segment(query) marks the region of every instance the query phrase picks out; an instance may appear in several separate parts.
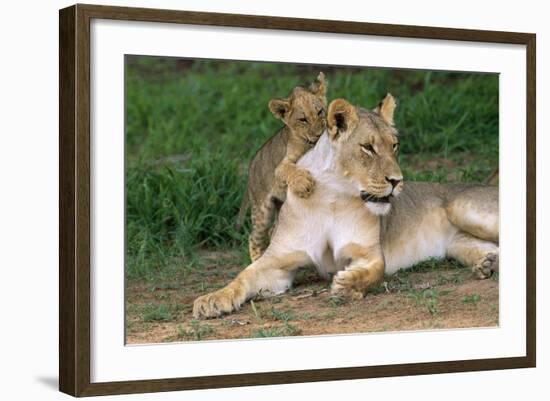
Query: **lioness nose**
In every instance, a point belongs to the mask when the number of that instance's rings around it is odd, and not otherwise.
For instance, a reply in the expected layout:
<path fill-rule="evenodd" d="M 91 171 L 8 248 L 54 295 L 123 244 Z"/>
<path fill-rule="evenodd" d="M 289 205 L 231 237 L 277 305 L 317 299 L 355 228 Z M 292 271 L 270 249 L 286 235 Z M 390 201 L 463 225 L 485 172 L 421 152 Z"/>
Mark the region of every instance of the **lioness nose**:
<path fill-rule="evenodd" d="M 395 177 L 389 178 L 390 177 L 385 177 L 386 181 L 390 183 L 394 189 L 402 180 L 402 178 L 393 178 Z"/>

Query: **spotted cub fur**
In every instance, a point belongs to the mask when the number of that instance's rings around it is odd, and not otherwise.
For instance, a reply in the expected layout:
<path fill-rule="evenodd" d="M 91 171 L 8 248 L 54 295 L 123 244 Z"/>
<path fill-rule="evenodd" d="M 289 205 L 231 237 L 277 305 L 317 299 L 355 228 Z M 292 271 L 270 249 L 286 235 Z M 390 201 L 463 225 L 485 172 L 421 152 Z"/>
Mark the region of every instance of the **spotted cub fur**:
<path fill-rule="evenodd" d="M 249 238 L 249 253 L 252 260 L 257 260 L 268 246 L 271 227 L 280 207 L 285 200 L 287 187 L 300 198 L 307 198 L 314 190 L 315 182 L 309 172 L 296 166 L 296 161 L 315 145 L 325 128 L 325 117 L 327 104 L 326 97 L 327 84 L 322 71 L 309 87 L 298 86 L 294 88 L 288 97 L 283 99 L 272 99 L 269 103 L 269 108 L 275 117 L 284 122 L 284 127 L 261 147 L 250 162 L 247 186 L 237 220 L 237 226 L 241 226 L 249 205 L 251 209 L 252 229 Z"/>

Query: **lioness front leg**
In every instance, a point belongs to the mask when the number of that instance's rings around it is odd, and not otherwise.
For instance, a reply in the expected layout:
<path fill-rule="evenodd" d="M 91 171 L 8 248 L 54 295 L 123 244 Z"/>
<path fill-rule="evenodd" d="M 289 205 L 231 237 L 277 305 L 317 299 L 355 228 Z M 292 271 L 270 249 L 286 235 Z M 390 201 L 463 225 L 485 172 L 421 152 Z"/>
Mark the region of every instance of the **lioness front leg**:
<path fill-rule="evenodd" d="M 379 246 L 365 247 L 352 243 L 343 248 L 339 260 L 349 261 L 345 269 L 340 271 L 334 276 L 330 292 L 334 295 L 350 299 L 360 299 L 364 297 L 368 288 L 382 280 L 384 275 L 385 267 L 384 259 Z"/>
<path fill-rule="evenodd" d="M 259 294 L 279 294 L 285 292 L 291 286 L 295 271 L 299 267 L 310 263 L 310 259 L 305 252 L 298 251 L 279 256 L 275 254 L 269 248 L 261 257 L 246 268 L 231 282 L 224 288 L 202 296 L 194 300 L 193 313 L 194 318 L 204 318 L 217 317 L 223 314 L 238 310 L 245 301 Z"/>

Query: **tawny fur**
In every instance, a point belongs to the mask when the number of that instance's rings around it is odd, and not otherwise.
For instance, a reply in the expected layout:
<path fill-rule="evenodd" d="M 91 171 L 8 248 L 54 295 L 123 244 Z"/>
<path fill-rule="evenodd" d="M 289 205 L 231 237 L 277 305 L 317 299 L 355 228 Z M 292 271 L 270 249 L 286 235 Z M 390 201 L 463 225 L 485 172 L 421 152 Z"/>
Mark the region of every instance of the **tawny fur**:
<path fill-rule="evenodd" d="M 299 160 L 298 166 L 310 171 L 316 182 L 316 190 L 307 198 L 300 197 L 287 190 L 287 201 L 282 206 L 270 244 L 262 256 L 241 272 L 235 279 L 222 289 L 195 299 L 193 313 L 196 318 L 215 317 L 239 308 L 246 300 L 258 295 L 278 294 L 286 291 L 291 285 L 296 271 L 301 266 L 314 265 L 323 277 L 333 276 L 331 290 L 332 294 L 354 299 L 363 297 L 370 286 L 381 280 L 383 276 L 411 266 L 415 263 L 433 257 L 452 257 L 469 266 L 479 278 L 485 278 L 498 268 L 498 189 L 494 187 L 458 185 L 444 185 L 433 183 L 408 183 L 403 187 L 401 172 L 396 159 L 398 137 L 393 125 L 394 100 L 389 94 L 381 105 L 372 111 L 356 108 L 343 99 L 334 100 L 328 108 L 327 129 L 314 148 Z M 390 204 L 373 201 L 363 193 L 372 195 L 379 199 L 392 195 Z"/>
<path fill-rule="evenodd" d="M 314 189 L 315 182 L 308 171 L 297 167 L 296 163 L 300 157 L 314 146 L 325 128 L 326 106 L 326 83 L 323 73 L 320 73 L 315 82 L 308 87 L 296 87 L 286 99 L 272 99 L 269 103 L 269 107 L 274 116 L 282 121 L 286 125 L 262 146 L 254 156 L 249 167 L 247 188 L 237 220 L 237 226 L 241 226 L 250 205 L 252 226 L 249 238 L 249 253 L 252 260 L 258 259 L 263 253 L 269 242 L 270 231 L 281 204 L 285 201 L 287 188 L 300 197 L 307 198 Z"/>

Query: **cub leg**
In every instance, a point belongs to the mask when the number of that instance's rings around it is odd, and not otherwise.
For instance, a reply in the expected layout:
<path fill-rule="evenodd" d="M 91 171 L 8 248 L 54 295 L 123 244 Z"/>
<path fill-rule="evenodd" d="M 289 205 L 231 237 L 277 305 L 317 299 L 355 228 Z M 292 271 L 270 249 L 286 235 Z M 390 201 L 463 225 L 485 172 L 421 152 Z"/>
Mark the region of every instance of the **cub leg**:
<path fill-rule="evenodd" d="M 481 239 L 497 243 L 499 242 L 499 214 L 498 191 L 497 187 L 480 186 L 469 188 L 457 194 L 446 206 L 447 217 L 452 223 L 461 230 Z"/>
<path fill-rule="evenodd" d="M 499 263 L 499 247 L 495 243 L 479 239 L 467 233 L 460 232 L 456 234 L 447 248 L 447 256 L 455 259 L 467 266 L 471 267 L 474 274 L 480 279 L 484 279 L 490 277 L 493 272 L 498 271 Z"/>
<path fill-rule="evenodd" d="M 252 261 L 256 260 L 262 255 L 269 244 L 273 224 L 282 203 L 286 198 L 287 185 L 293 193 L 302 198 L 306 198 L 310 196 L 315 186 L 315 182 L 309 171 L 300 168 L 287 157 L 279 164 L 275 171 L 275 182 L 273 187 L 265 199 L 260 205 L 252 207 L 252 230 L 249 236 L 249 254 Z"/>
<path fill-rule="evenodd" d="M 382 252 L 379 246 L 364 247 L 355 243 L 352 243 L 345 246 L 342 250 L 338 258 L 338 262 L 346 264 L 345 269 L 340 271 L 334 276 L 331 289 L 331 294 L 353 299 L 360 299 L 364 297 L 368 288 L 382 280 L 385 269 L 385 264 Z"/>
<path fill-rule="evenodd" d="M 274 219 L 277 209 L 276 204 L 272 201 L 272 197 L 270 193 L 266 198 L 259 206 L 253 206 L 251 215 L 252 227 L 249 237 L 249 254 L 252 261 L 259 259 L 269 245 L 270 232 L 270 228 Z"/>
<path fill-rule="evenodd" d="M 194 318 L 205 318 L 216 317 L 237 310 L 247 300 L 259 294 L 271 295 L 285 292 L 291 286 L 295 271 L 299 267 L 312 262 L 305 252 L 297 251 L 278 256 L 269 248 L 261 257 L 246 268 L 232 281 L 224 288 L 202 296 L 194 300 L 193 313 Z"/>

